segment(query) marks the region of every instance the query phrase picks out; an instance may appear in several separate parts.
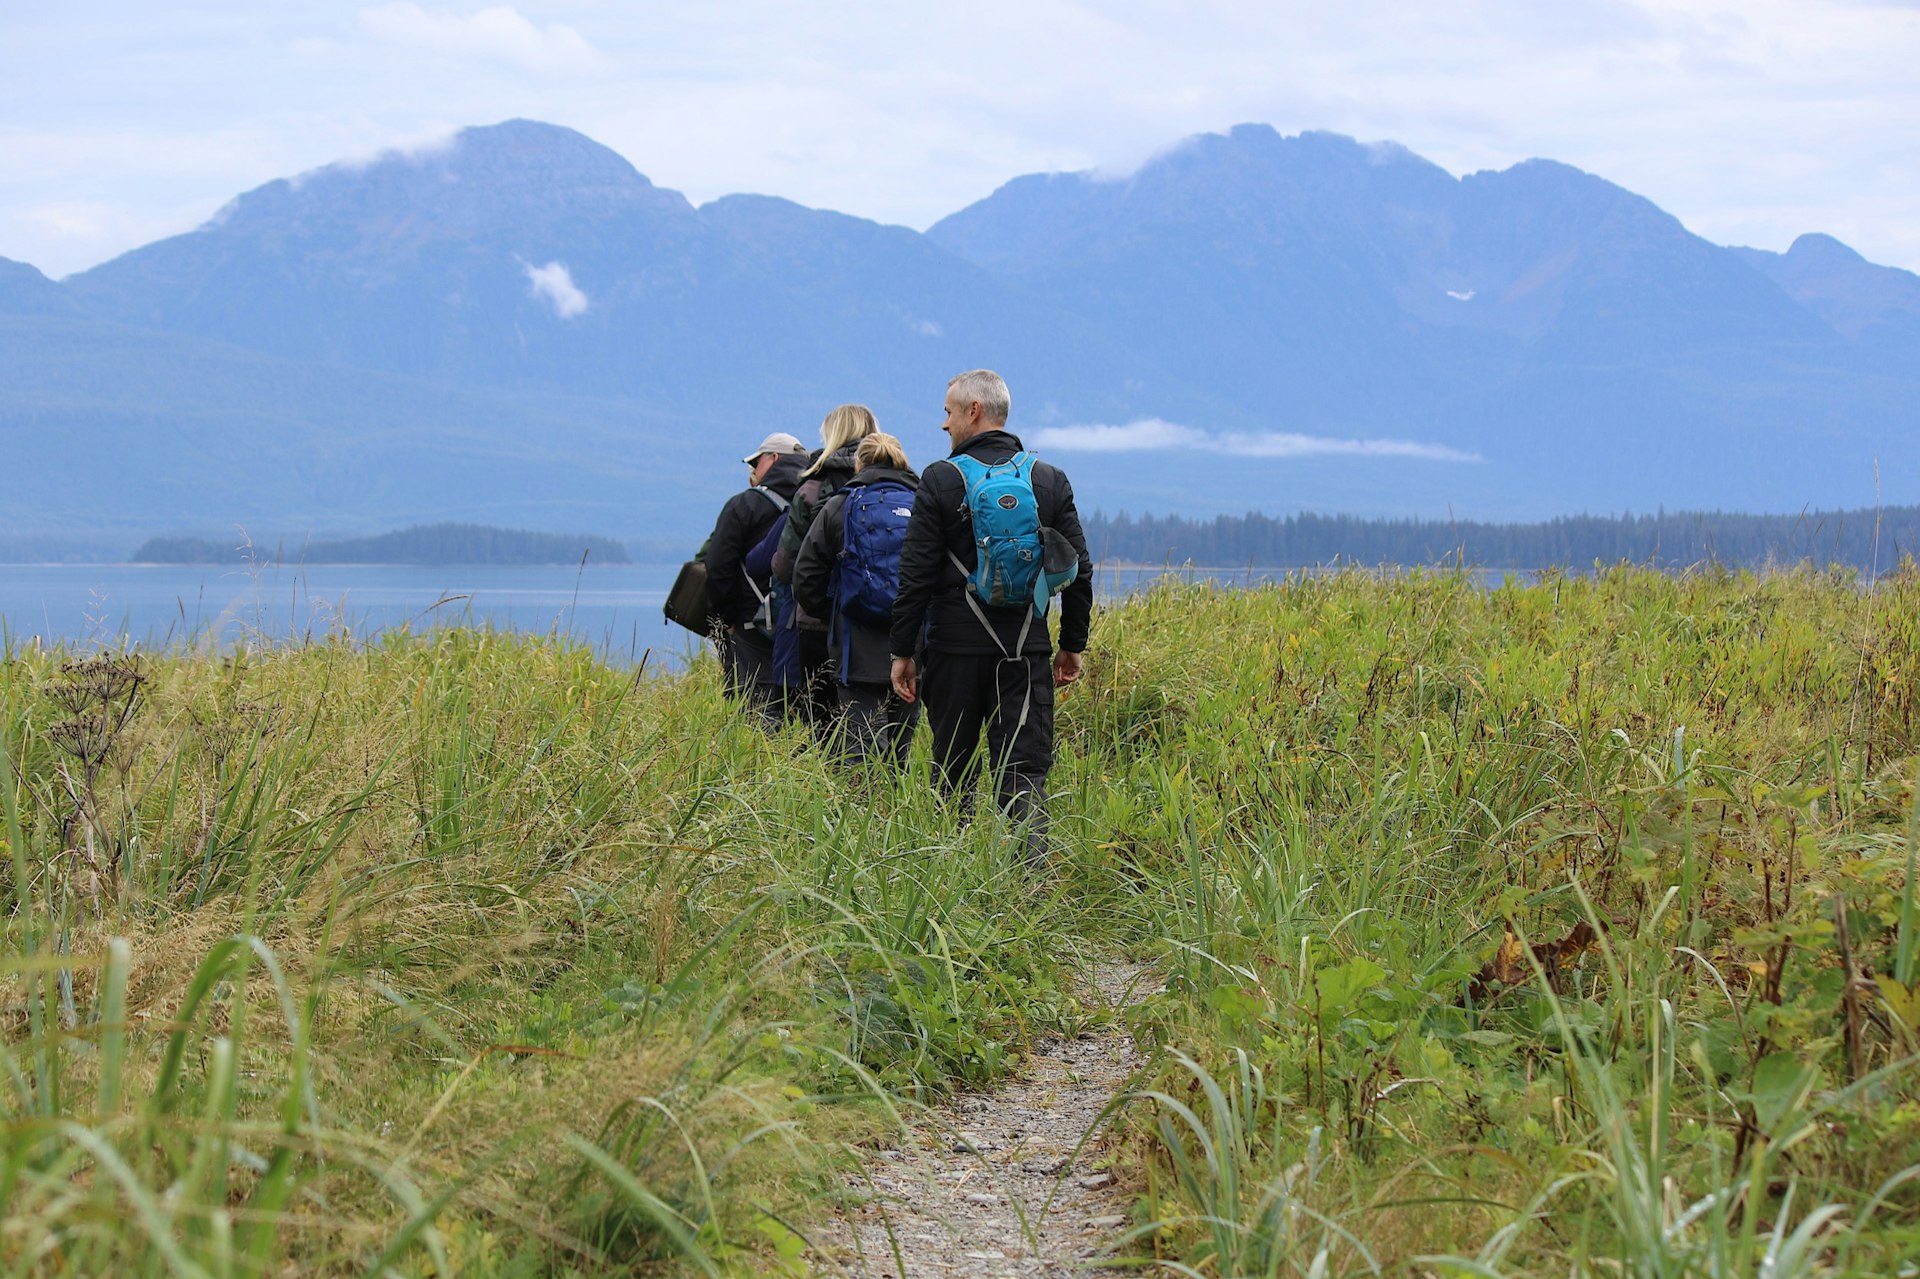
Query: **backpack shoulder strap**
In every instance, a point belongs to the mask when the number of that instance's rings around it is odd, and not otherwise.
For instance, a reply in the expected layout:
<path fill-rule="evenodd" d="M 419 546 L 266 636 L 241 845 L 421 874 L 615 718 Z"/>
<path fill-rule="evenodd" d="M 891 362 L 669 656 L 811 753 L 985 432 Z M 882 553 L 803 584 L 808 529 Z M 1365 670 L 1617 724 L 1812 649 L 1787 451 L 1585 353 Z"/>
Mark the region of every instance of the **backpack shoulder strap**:
<path fill-rule="evenodd" d="M 965 488 L 969 493 L 990 468 L 988 465 L 968 455 L 956 454 L 940 460 L 952 465 L 959 474 Z"/>
<path fill-rule="evenodd" d="M 750 487 L 749 491 L 759 494 L 774 504 L 776 512 L 785 512 L 789 507 L 789 499 L 763 486 L 755 485 Z"/>

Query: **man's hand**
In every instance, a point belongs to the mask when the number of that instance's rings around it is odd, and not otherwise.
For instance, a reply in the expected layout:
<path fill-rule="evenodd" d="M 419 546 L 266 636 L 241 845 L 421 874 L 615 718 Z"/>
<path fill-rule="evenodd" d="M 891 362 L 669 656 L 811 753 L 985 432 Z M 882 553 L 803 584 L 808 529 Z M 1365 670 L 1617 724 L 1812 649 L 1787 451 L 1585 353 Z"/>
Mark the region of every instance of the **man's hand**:
<path fill-rule="evenodd" d="M 905 702 L 912 703 L 916 700 L 917 684 L 917 672 L 915 660 L 910 657 L 897 657 L 892 660 L 891 671 L 891 684 L 897 695 Z"/>
<path fill-rule="evenodd" d="M 1063 649 L 1056 652 L 1052 663 L 1053 681 L 1056 687 L 1063 686 L 1074 681 L 1079 677 L 1082 667 L 1082 653 L 1072 652 Z"/>

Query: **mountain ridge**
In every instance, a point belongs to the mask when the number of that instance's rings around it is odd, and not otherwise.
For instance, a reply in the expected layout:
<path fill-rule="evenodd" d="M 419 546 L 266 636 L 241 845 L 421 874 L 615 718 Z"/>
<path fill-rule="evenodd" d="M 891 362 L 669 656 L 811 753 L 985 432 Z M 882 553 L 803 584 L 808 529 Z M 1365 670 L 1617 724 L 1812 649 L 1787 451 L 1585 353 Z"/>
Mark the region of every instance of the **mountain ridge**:
<path fill-rule="evenodd" d="M 1466 509 L 1492 519 L 1650 506 L 1857 504 L 1879 458 L 1882 482 L 1920 489 L 1920 466 L 1905 463 L 1920 372 L 1920 277 L 1868 262 L 1830 237 L 1807 235 L 1784 255 L 1710 245 L 1652 202 L 1601 177 L 1545 158 L 1457 177 L 1400 145 L 1251 125 L 1185 139 L 1127 174 L 1023 174 L 921 233 L 766 195 L 728 195 L 697 206 L 583 133 L 516 119 L 461 132 L 444 144 L 326 166 L 245 191 L 205 224 L 59 281 L 0 258 L 0 373 L 0 437 L 48 429 L 144 467 L 108 505 L 171 526 L 224 521 L 234 504 L 339 513 L 364 528 L 448 518 L 601 527 L 614 536 L 693 536 L 739 475 L 713 432 L 753 438 L 778 427 L 810 439 L 823 412 L 846 399 L 869 402 L 920 462 L 943 450 L 932 405 L 945 378 L 963 367 L 1000 367 L 1015 390 L 1015 428 L 1071 469 L 1088 508 L 1176 510 L 1192 515 L 1334 507 L 1370 515 Z M 566 475 L 635 474 L 631 458 L 673 459 L 685 492 L 635 494 L 630 524 L 584 523 L 571 495 L 618 512 L 617 481 L 567 485 Z M 80 496 L 52 473 L 0 500 L 0 519 L 44 525 Z M 58 449 L 36 445 L 15 454 L 56 468 Z M 382 456 L 405 480 L 352 459 Z"/>

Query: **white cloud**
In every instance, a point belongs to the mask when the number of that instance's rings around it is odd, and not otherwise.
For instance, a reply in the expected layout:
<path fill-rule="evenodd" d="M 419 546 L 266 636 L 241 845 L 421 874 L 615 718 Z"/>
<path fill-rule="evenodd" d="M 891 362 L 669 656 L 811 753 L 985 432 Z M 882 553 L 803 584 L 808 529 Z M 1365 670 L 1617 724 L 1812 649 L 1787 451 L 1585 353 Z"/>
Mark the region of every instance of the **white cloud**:
<path fill-rule="evenodd" d="M 1036 447 L 1076 451 L 1121 452 L 1203 448 L 1211 441 L 1204 431 L 1158 419 L 1141 419 L 1125 425 L 1087 424 L 1044 428 L 1035 435 Z"/>
<path fill-rule="evenodd" d="M 315 172 L 323 172 L 330 169 L 361 170 L 392 158 L 420 161 L 426 161 L 451 153 L 458 144 L 459 127 L 437 123 L 375 149 L 347 156 L 318 170 L 299 175 L 295 182 Z"/>
<path fill-rule="evenodd" d="M 533 296 L 547 302 L 553 309 L 556 316 L 562 319 L 570 319 L 583 313 L 589 306 L 588 296 L 574 284 L 567 266 L 558 260 L 539 267 L 525 262 L 521 263 L 529 279 Z"/>
<path fill-rule="evenodd" d="M 113 219 L 113 211 L 106 205 L 94 203 L 40 205 L 24 209 L 20 215 L 22 221 L 61 237 L 97 238 L 107 230 Z"/>
<path fill-rule="evenodd" d="M 505 63 L 543 74 L 595 73 L 606 68 L 609 60 L 572 26 L 556 23 L 540 27 L 509 5 L 495 5 L 464 16 L 446 11 L 429 12 L 410 0 L 396 0 L 359 11 L 360 24 L 372 35 L 387 42 L 460 57 L 477 57 Z"/>
<path fill-rule="evenodd" d="M 1115 452 L 1182 451 L 1211 453 L 1239 457 L 1277 459 L 1328 456 L 1394 458 L 1463 463 L 1482 462 L 1481 455 L 1441 445 L 1408 440 L 1316 436 L 1290 432 L 1215 432 L 1157 419 L 1140 419 L 1124 425 L 1088 424 L 1043 429 L 1034 435 L 1035 447 L 1062 451 Z"/>
<path fill-rule="evenodd" d="M 1 6 L 0 86 L 0 254 L 70 271 L 140 243 L 145 229 L 186 230 L 239 190 L 429 131 L 522 116 L 567 124 L 624 154 L 654 181 L 701 202 L 746 190 L 921 228 L 1025 172 L 1091 169 L 1119 175 L 1186 135 L 1252 121 L 1397 141 L 1456 174 L 1545 155 L 1647 195 L 1708 239 L 1783 249 L 1802 231 L 1832 231 L 1875 261 L 1920 269 L 1920 174 L 1910 144 L 1920 112 L 1920 11 L 1892 0 L 1573 0 L 1547 5 L 1485 0 L 1259 5 L 1240 0 L 1090 4 L 1085 0 L 980 0 L 976 5 L 873 5 L 863 0 L 611 3 L 607 0 L 324 0 L 307 6 L 210 0 L 182 7 L 99 0 L 85 5 Z M 23 208 L 86 202 L 111 206 L 115 228 L 89 240 L 22 219 Z M 925 56 L 924 49 L 963 47 L 991 28 L 1001 73 L 987 80 Z"/>

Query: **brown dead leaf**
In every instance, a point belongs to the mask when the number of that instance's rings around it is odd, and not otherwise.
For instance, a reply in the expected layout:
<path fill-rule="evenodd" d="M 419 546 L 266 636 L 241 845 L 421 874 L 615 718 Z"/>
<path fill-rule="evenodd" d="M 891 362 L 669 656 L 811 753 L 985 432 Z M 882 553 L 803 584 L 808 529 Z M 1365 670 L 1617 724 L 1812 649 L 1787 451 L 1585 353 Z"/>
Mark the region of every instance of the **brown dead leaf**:
<path fill-rule="evenodd" d="M 1506 932 L 1496 952 L 1475 977 L 1469 987 L 1468 997 L 1478 1004 L 1501 990 L 1523 986 L 1533 978 L 1534 966 L 1528 962 L 1529 951 L 1547 978 L 1551 988 L 1560 993 L 1562 971 L 1597 943 L 1597 934 L 1589 923 L 1581 920 L 1559 941 L 1534 944 L 1530 948 L 1513 931 Z"/>
<path fill-rule="evenodd" d="M 1526 979 L 1530 971 L 1525 961 L 1527 948 L 1518 936 L 1508 930 L 1494 955 L 1486 963 L 1470 984 L 1468 994 L 1475 1003 L 1482 1003 L 1497 990 L 1518 985 Z"/>

